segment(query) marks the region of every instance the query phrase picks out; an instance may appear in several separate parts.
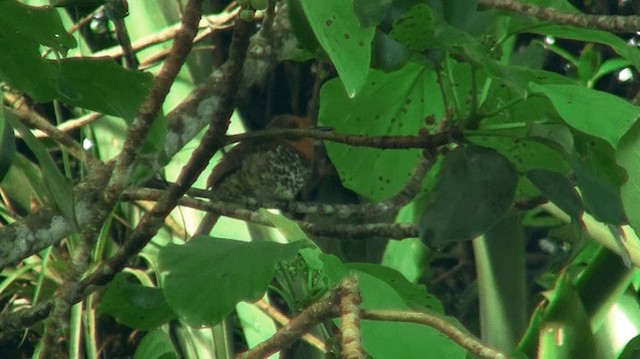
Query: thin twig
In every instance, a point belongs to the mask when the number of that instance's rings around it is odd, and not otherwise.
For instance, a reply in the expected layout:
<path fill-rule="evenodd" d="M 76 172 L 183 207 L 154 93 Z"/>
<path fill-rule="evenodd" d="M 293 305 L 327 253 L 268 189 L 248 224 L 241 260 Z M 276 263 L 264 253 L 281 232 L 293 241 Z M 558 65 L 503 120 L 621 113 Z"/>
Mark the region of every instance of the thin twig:
<path fill-rule="evenodd" d="M 597 15 L 590 15 L 579 13 L 568 13 L 549 7 L 541 7 L 528 3 L 512 0 L 479 0 L 478 4 L 482 6 L 514 12 L 530 16 L 556 24 L 576 26 L 576 27 L 598 29 L 612 32 L 625 33 L 634 33 L 640 31 L 640 16 L 619 16 Z"/>
<path fill-rule="evenodd" d="M 290 318 L 286 316 L 271 304 L 263 300 L 260 300 L 252 304 L 255 306 L 281 325 L 286 325 L 290 322 Z M 320 339 L 309 333 L 307 333 L 302 336 L 302 339 L 323 353 L 328 353 L 327 345 Z"/>
<path fill-rule="evenodd" d="M 507 359 L 507 355 L 487 346 L 472 335 L 460 329 L 439 316 L 418 312 L 414 312 L 387 310 L 362 310 L 362 319 L 381 321 L 388 321 L 414 323 L 425 325 L 434 328 L 461 346 L 483 358 L 492 359 Z"/>
<path fill-rule="evenodd" d="M 191 0 L 186 4 L 185 15 L 182 20 L 182 26 L 173 44 L 171 55 L 165 63 L 153 84 L 150 93 L 142 105 L 129 131 L 122 150 L 117 160 L 116 165 L 109 184 L 106 189 L 104 196 L 100 197 L 92 218 L 83 226 L 80 238 L 81 242 L 73 258 L 71 267 L 63 284 L 56 293 L 52 312 L 47 322 L 43 336 L 41 358 L 48 358 L 53 356 L 55 339 L 71 304 L 81 297 L 83 290 L 79 281 L 89 262 L 89 253 L 108 214 L 118 201 L 121 194 L 128 184 L 132 172 L 131 168 L 137 157 L 138 150 L 147 133 L 156 114 L 160 109 L 179 70 L 186 59 L 197 31 L 197 24 L 201 14 L 202 0 Z"/>
<path fill-rule="evenodd" d="M 139 252 L 159 230 L 163 223 L 164 218 L 174 209 L 178 201 L 191 186 L 206 167 L 213 154 L 223 146 L 223 136 L 234 108 L 234 102 L 239 84 L 238 78 L 240 77 L 248 45 L 250 33 L 250 24 L 243 20 L 237 18 L 230 50 L 230 56 L 223 72 L 224 80 L 221 93 L 218 100 L 225 105 L 220 106 L 213 115 L 212 125 L 206 131 L 202 140 L 181 172 L 176 182 L 170 186 L 152 209 L 143 216 L 132 234 L 114 256 L 106 262 L 101 264 L 93 273 L 84 280 L 82 286 L 86 288 L 89 284 L 103 283 L 107 281 L 124 267 L 128 259 Z M 186 14 L 190 11 L 188 6 Z"/>
<path fill-rule="evenodd" d="M 83 126 L 93 122 L 103 117 L 104 115 L 103 113 L 95 112 L 91 112 L 75 119 L 68 120 L 55 127 L 58 131 L 65 132 L 69 132 L 78 129 Z M 38 129 L 32 132 L 36 138 L 43 138 L 52 137 L 47 133 L 42 130 Z"/>
<path fill-rule="evenodd" d="M 137 158 L 136 169 L 145 173 L 152 174 L 157 172 L 207 125 L 213 113 L 226 104 L 219 101 L 223 81 L 223 69 L 219 68 L 215 71 L 170 112 L 166 116 L 167 131 L 165 144 L 162 150 L 140 154 Z M 37 213 L 0 228 L 0 236 L 3 240 L 0 246 L 0 270 L 38 252 L 42 249 L 55 244 L 76 231 L 73 225 L 56 210 L 50 207 L 44 207 Z M 98 216 L 104 219 L 108 213 L 97 213 L 109 210 L 97 204 L 105 193 L 105 184 L 108 180 L 106 172 L 101 170 L 98 176 L 91 174 L 75 186 L 74 197 L 77 205 L 83 210 L 78 218 L 78 224 L 83 227 Z M 252 62 L 256 68 L 261 70 L 242 74 L 241 92 L 246 93 L 247 89 L 263 79 L 265 74 L 275 66 L 256 54 L 248 53 L 246 62 Z M 280 35 L 288 34 L 288 40 L 295 41 L 288 22 L 288 16 L 286 12 L 277 11 L 273 32 Z M 113 159 L 105 166 L 110 172 L 113 167 Z M 275 52 L 283 52 L 281 48 L 275 48 Z M 285 46 L 279 40 L 277 46 Z"/>
<path fill-rule="evenodd" d="M 179 23 L 168 27 L 157 33 L 146 36 L 137 40 L 132 43 L 132 49 L 136 52 L 147 48 L 159 43 L 171 40 L 175 37 L 180 29 L 181 24 Z M 238 15 L 238 8 L 230 11 L 208 16 L 201 19 L 198 25 L 199 28 L 204 29 L 203 34 L 209 34 L 216 29 L 224 29 L 229 28 L 229 23 Z M 96 52 L 90 56 L 95 57 L 107 57 L 118 58 L 122 56 L 123 52 L 121 46 L 117 46 L 112 48 Z"/>
<path fill-rule="evenodd" d="M 416 225 L 412 223 L 386 223 L 348 224 L 319 224 L 302 221 L 297 222 L 304 231 L 310 234 L 346 239 L 358 239 L 365 240 L 373 236 L 394 239 L 414 238 L 418 236 L 418 230 Z M 205 201 L 183 196 L 178 202 L 178 205 L 184 206 L 214 213 L 237 219 L 268 226 L 274 225 L 270 220 L 258 212 L 239 207 L 238 204 L 220 201 Z M 127 191 L 124 195 L 124 200 L 161 200 L 163 191 L 147 189 Z M 318 208 L 318 213 L 345 212 L 352 209 L 345 209 L 343 205 L 323 205 L 292 202 L 291 206 L 284 205 L 282 209 L 288 211 L 291 207 L 299 209 L 308 205 L 308 209 Z M 353 207 L 365 213 L 368 208 L 384 213 L 379 203 L 372 203 L 359 207 Z M 278 208 L 278 206 L 265 206 L 271 208 Z"/>
<path fill-rule="evenodd" d="M 248 132 L 236 135 L 227 136 L 226 144 L 244 141 L 249 139 L 282 138 L 308 137 L 317 140 L 322 140 L 345 144 L 356 147 L 366 147 L 386 149 L 407 149 L 414 148 L 429 149 L 434 148 L 454 142 L 460 141 L 462 137 L 462 131 L 456 127 L 452 129 L 434 134 L 411 136 L 373 136 L 341 134 L 330 131 L 319 129 L 274 129 Z"/>
<path fill-rule="evenodd" d="M 12 106 L 13 113 L 27 125 L 38 129 L 55 141 L 66 148 L 71 155 L 76 158 L 91 165 L 97 164 L 97 160 L 89 153 L 82 148 L 82 146 L 71 137 L 54 126 L 46 119 L 39 114 L 24 101 L 24 97 L 16 95 L 7 91 L 3 96 Z"/>
<path fill-rule="evenodd" d="M 310 330 L 314 326 L 326 319 L 335 315 L 336 311 L 335 309 L 340 297 L 340 291 L 336 290 L 332 290 L 323 298 L 313 303 L 285 325 L 281 328 L 270 338 L 244 353 L 237 355 L 235 359 L 259 359 L 266 358 L 275 353 L 285 348 Z"/>
<path fill-rule="evenodd" d="M 105 4 L 105 11 L 114 26 L 117 39 L 123 52 L 123 63 L 125 68 L 130 69 L 137 69 L 138 65 L 133 48 L 132 49 L 131 40 L 124 19 L 128 15 L 128 5 L 127 0 L 107 0 Z"/>

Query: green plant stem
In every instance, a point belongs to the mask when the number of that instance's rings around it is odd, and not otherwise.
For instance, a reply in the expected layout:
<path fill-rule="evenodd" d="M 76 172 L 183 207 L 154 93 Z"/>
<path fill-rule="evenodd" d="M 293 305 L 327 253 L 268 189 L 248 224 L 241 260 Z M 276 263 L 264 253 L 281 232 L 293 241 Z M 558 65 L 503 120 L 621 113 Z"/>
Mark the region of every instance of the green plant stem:
<path fill-rule="evenodd" d="M 95 293 L 93 293 L 87 297 L 85 301 L 86 305 L 86 309 L 83 314 L 84 344 L 85 342 L 86 358 L 89 359 L 98 359 L 98 340 L 96 330 L 96 313 L 94 307 L 94 301 L 97 296 Z"/>
<path fill-rule="evenodd" d="M 458 118 L 462 118 L 461 113 L 461 102 L 458 96 L 456 91 L 451 91 L 454 103 L 454 108 L 456 113 L 456 117 Z M 448 51 L 447 54 L 445 64 L 447 72 L 447 76 L 452 86 L 454 83 L 454 75 L 451 69 L 451 66 L 449 66 L 449 61 L 452 61 L 450 57 Z"/>
<path fill-rule="evenodd" d="M 83 303 L 81 302 L 71 306 L 70 312 L 69 333 L 68 341 L 69 343 L 69 358 L 73 359 L 77 359 L 82 358 L 81 352 L 82 332 L 82 323 Z"/>
<path fill-rule="evenodd" d="M 627 239 L 625 244 L 629 251 L 631 261 L 635 267 L 629 268 L 625 266 L 617 253 L 620 249 L 606 225 L 597 221 L 585 212 L 583 216 L 583 222 L 586 232 L 590 239 L 594 240 L 603 245 L 583 272 L 577 279 L 575 285 L 587 313 L 591 319 L 591 325 L 595 329 L 601 325 L 604 317 L 611 306 L 628 287 L 637 273 L 640 260 L 639 239 L 627 226 L 623 227 Z M 568 222 L 570 218 L 554 205 L 549 203 L 542 207 L 555 216 Z"/>
<path fill-rule="evenodd" d="M 577 68 L 579 60 L 575 57 L 568 51 L 556 45 L 543 42 L 539 40 L 535 40 L 531 42 L 541 46 L 545 49 L 549 50 L 554 53 L 561 57 L 572 65 Z"/>
<path fill-rule="evenodd" d="M 473 240 L 473 245 L 476 262 L 476 268 L 478 279 L 478 291 L 480 306 L 480 315 L 482 338 L 484 342 L 503 351 L 509 352 L 513 350 L 526 327 L 527 316 L 525 257 L 525 243 L 522 225 L 522 215 L 513 210 L 496 226 L 484 235 Z"/>
<path fill-rule="evenodd" d="M 475 66 L 471 65 L 470 78 L 471 76 L 471 90 L 469 95 L 470 97 L 470 109 L 467 117 L 468 119 L 466 128 L 473 129 L 479 128 L 478 127 L 481 119 L 478 115 L 478 96 L 481 96 L 478 92 L 477 75 L 477 70 Z"/>
<path fill-rule="evenodd" d="M 591 319 L 591 325 L 594 331 L 601 326 L 606 315 L 611 307 L 628 288 L 639 269 L 626 267 L 618 255 L 604 247 L 601 247 L 587 267 L 580 275 L 575 282 L 575 286 L 587 314 Z"/>
<path fill-rule="evenodd" d="M 485 118 L 489 118 L 495 116 L 513 106 L 525 100 L 525 98 L 517 98 L 513 100 L 512 100 L 504 105 L 492 111 L 487 113 L 483 113 L 479 114 L 480 117 Z"/>

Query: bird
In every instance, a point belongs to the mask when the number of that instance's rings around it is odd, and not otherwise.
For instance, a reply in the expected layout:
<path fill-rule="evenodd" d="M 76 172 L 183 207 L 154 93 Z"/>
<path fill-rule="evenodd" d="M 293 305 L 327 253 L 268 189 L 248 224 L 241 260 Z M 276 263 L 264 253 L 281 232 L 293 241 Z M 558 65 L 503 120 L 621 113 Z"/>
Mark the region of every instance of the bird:
<path fill-rule="evenodd" d="M 238 197 L 252 197 L 259 201 L 285 201 L 292 200 L 303 187 L 311 176 L 314 157 L 314 149 L 313 142 L 308 136 L 290 139 L 274 138 L 250 139 L 243 141 L 228 151 L 214 168 L 208 178 L 206 186 L 213 192 L 213 197 L 221 200 L 238 202 Z M 303 129 L 312 126 L 309 118 L 290 115 L 280 115 L 273 118 L 267 125 L 266 129 Z M 219 214 L 207 213 L 193 235 L 205 234 L 209 233 L 219 218 Z"/>

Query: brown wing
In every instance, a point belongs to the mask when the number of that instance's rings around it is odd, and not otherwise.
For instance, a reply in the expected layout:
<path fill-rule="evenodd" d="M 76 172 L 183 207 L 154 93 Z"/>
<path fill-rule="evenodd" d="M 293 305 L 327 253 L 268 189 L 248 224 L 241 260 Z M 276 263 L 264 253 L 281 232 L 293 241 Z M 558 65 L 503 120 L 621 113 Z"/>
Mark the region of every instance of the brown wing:
<path fill-rule="evenodd" d="M 253 150 L 251 144 L 246 141 L 234 146 L 230 151 L 226 153 L 216 166 L 215 166 L 207 180 L 207 188 L 211 188 L 215 186 L 228 175 L 240 169 L 242 165 L 242 161 L 245 156 Z"/>
<path fill-rule="evenodd" d="M 241 169 L 244 159 L 251 154 L 263 151 L 271 145 L 263 140 L 257 140 L 247 140 L 238 144 L 228 151 L 214 168 L 207 181 L 207 188 L 211 188 L 216 186 L 229 175 Z"/>
<path fill-rule="evenodd" d="M 253 141 L 245 141 L 232 148 L 214 168 L 207 181 L 207 188 L 211 188 L 215 186 L 227 176 L 241 168 L 243 160 L 248 154 L 263 151 L 269 140 L 257 140 Z M 266 128 L 310 128 L 310 120 L 305 117 L 303 118 L 290 115 L 281 115 L 273 118 Z M 310 139 L 306 138 L 285 141 L 290 145 L 304 158 L 307 163 L 311 163 L 313 159 L 313 145 Z"/>

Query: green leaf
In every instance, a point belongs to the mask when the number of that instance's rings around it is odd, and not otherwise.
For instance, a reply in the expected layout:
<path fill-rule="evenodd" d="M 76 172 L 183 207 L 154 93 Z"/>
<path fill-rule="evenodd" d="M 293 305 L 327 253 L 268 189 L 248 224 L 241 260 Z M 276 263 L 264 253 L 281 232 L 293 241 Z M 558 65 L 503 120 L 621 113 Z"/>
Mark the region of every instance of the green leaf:
<path fill-rule="evenodd" d="M 640 233 L 640 124 L 636 123 L 628 133 L 624 135 L 619 144 L 616 154 L 616 160 L 619 165 L 623 167 L 626 172 L 626 181 L 621 187 L 620 192 L 623 208 L 630 225 L 638 233 Z"/>
<path fill-rule="evenodd" d="M 626 101 L 616 96 L 606 93 L 589 89 L 582 86 L 570 85 L 543 85 L 531 84 L 531 89 L 536 92 L 541 92 L 549 98 L 558 112 L 567 123 L 574 128 L 587 134 L 604 139 L 616 148 L 619 140 L 635 122 L 640 115 L 640 107 L 631 105 Z"/>
<path fill-rule="evenodd" d="M 320 275 L 330 285 L 337 285 L 347 273 L 347 270 L 344 263 L 336 256 L 331 254 L 326 254 L 316 248 L 302 248 L 299 253 L 302 258 L 305 262 L 310 270 Z"/>
<path fill-rule="evenodd" d="M 424 285 L 420 285 L 409 282 L 403 275 L 394 269 L 380 265 L 365 263 L 349 263 L 346 268 L 369 274 L 382 281 L 395 290 L 395 291 L 403 300 L 407 306 L 415 310 L 422 311 L 427 310 L 442 314 L 444 311 L 442 304 L 439 300 L 427 292 Z"/>
<path fill-rule="evenodd" d="M 424 211 L 419 224 L 420 238 L 429 245 L 439 246 L 451 242 L 469 240 L 487 231 L 499 222 L 513 203 L 518 179 L 516 171 L 512 163 L 494 150 L 475 146 L 457 147 L 444 158 L 432 199 Z"/>
<path fill-rule="evenodd" d="M 627 219 L 624 213 L 620 189 L 625 179 L 625 175 L 623 169 L 616 165 L 614 150 L 605 142 L 596 138 L 586 139 L 576 136 L 576 151 L 571 157 L 570 161 L 577 180 L 577 185 L 580 189 L 586 211 L 598 220 L 609 224 L 618 225 L 627 223 Z"/>
<path fill-rule="evenodd" d="M 41 168 L 43 180 L 45 185 L 45 192 L 52 206 L 59 210 L 66 219 L 77 225 L 75 214 L 74 206 L 73 185 L 71 180 L 62 174 L 45 148 L 42 144 L 20 120 L 16 118 L 9 112 L 4 112 L 5 118 L 21 135 L 23 139 L 38 161 Z"/>
<path fill-rule="evenodd" d="M 288 17 L 293 33 L 297 39 L 302 50 L 311 54 L 310 58 L 315 58 L 313 54 L 317 53 L 321 54 L 320 45 L 305 15 L 302 7 L 301 0 L 287 0 Z M 289 54 L 284 56 L 289 57 Z"/>
<path fill-rule="evenodd" d="M 416 4 L 400 17 L 394 24 L 390 36 L 410 49 L 416 51 L 422 51 L 432 46 L 435 38 L 433 27 L 433 16 L 428 5 L 424 4 Z"/>
<path fill-rule="evenodd" d="M 37 7 L 29 6 L 13 0 L 0 1 L 0 28 L 3 32 L 8 30 L 12 34 L 21 34 L 43 46 L 50 47 L 60 52 L 63 52 L 70 48 L 74 48 L 77 44 L 75 39 L 66 31 L 56 10 L 49 7 Z"/>
<path fill-rule="evenodd" d="M 435 358 L 466 358 L 466 351 L 441 333 L 430 327 L 411 323 L 385 322 L 362 320 L 361 325 L 362 343 L 366 352 L 373 358 L 416 358 L 423 357 L 426 352 Z M 394 309 L 401 310 L 408 309 L 403 298 L 389 283 L 366 272 L 356 271 L 362 302 L 361 307 L 366 310 L 383 309 Z"/>
<path fill-rule="evenodd" d="M 28 93 L 35 101 L 44 102 L 52 100 L 56 96 L 55 85 L 58 69 L 53 62 L 45 60 L 41 57 L 39 45 L 51 47 L 58 52 L 65 52 L 67 48 L 76 47 L 75 39 L 67 33 L 56 10 L 44 7 L 32 7 L 13 0 L 0 1 L 0 50 L 4 52 L 0 59 L 0 79 L 10 84 L 13 88 Z"/>
<path fill-rule="evenodd" d="M 609 74 L 627 67 L 631 65 L 631 63 L 628 59 L 620 58 L 612 58 L 614 59 L 609 59 L 603 62 L 601 66 L 599 66 L 591 81 L 594 84 L 601 78 Z"/>
<path fill-rule="evenodd" d="M 274 319 L 260 309 L 255 305 L 243 302 L 237 304 L 235 309 L 240 323 L 242 327 L 244 337 L 249 348 L 252 348 L 262 343 L 270 338 L 277 333 L 278 328 Z M 225 323 L 220 324 L 225 326 Z"/>
<path fill-rule="evenodd" d="M 573 219 L 579 220 L 584 212 L 584 207 L 581 198 L 570 181 L 563 175 L 557 172 L 551 171 L 544 169 L 534 169 L 527 172 L 527 177 L 540 191 L 546 198 L 555 204 Z"/>
<path fill-rule="evenodd" d="M 75 58 L 60 61 L 61 69 L 57 87 L 60 100 L 69 104 L 120 117 L 129 121 L 134 118 L 142 102 L 149 92 L 154 77 L 149 73 L 127 70 L 118 65 L 111 59 L 81 59 Z"/>
<path fill-rule="evenodd" d="M 394 0 L 354 0 L 353 2 L 354 12 L 358 19 L 361 27 L 377 26 L 391 8 L 393 4 Z"/>
<path fill-rule="evenodd" d="M 275 227 L 284 237 L 289 243 L 297 241 L 309 241 L 306 243 L 313 243 L 306 234 L 295 221 L 292 220 L 281 214 L 277 214 L 272 212 L 265 209 L 260 209 L 259 212 L 271 221 L 271 222 Z"/>
<path fill-rule="evenodd" d="M 375 27 L 361 28 L 354 12 L 352 1 L 334 0 L 317 1 L 313 0 L 300 0 L 304 12 L 317 39 L 334 64 L 349 97 L 355 96 L 365 83 L 369 69 L 371 58 L 371 45 L 375 32 Z"/>
<path fill-rule="evenodd" d="M 128 282 L 126 274 L 118 274 L 113 281 L 109 284 L 105 293 L 102 298 L 98 309 L 99 313 L 106 313 L 112 316 L 120 323 L 134 329 L 147 330 L 153 329 L 168 322 L 168 321 L 176 318 L 176 314 L 171 309 L 166 302 L 161 289 L 144 286 L 140 284 Z"/>
<path fill-rule="evenodd" d="M 539 329 L 539 337 L 538 352 L 554 358 L 594 358 L 596 350 L 595 343 L 589 320 L 578 294 L 565 273 L 560 277 L 554 290 L 547 294 L 549 303 L 543 314 Z M 561 343 L 557 342 L 560 335 L 562 339 Z"/>
<path fill-rule="evenodd" d="M 543 124 L 537 123 L 528 123 L 527 135 L 533 138 L 541 139 L 560 148 L 563 154 L 568 155 L 573 152 L 574 144 L 574 137 L 569 128 L 569 127 L 559 123 L 547 123 Z"/>
<path fill-rule="evenodd" d="M 178 358 L 178 354 L 173 346 L 171 338 L 165 331 L 158 329 L 147 333 L 137 347 L 134 355 L 134 359 L 174 359 Z"/>
<path fill-rule="evenodd" d="M 183 245 L 168 245 L 159 252 L 159 268 L 166 276 L 164 282 L 164 293 L 168 303 L 181 319 L 193 326 L 210 326 L 223 320 L 233 309 L 238 302 L 245 300 L 250 301 L 260 299 L 274 275 L 276 262 L 293 258 L 302 244 L 299 242 L 284 245 L 270 242 L 245 242 L 199 236 Z"/>
<path fill-rule="evenodd" d="M 578 63 L 578 76 L 581 82 L 586 85 L 590 84 L 590 82 L 594 77 L 599 66 L 602 60 L 601 52 L 598 49 L 594 48 L 593 44 L 587 44 L 582 51 L 579 58 Z"/>
<path fill-rule="evenodd" d="M 493 11 L 485 9 L 478 11 L 478 0 L 442 0 L 442 14 L 445 21 L 456 28 L 467 32 L 473 36 L 478 38 L 488 33 L 494 33 L 496 18 Z"/>
<path fill-rule="evenodd" d="M 40 203 L 44 202 L 44 194 L 45 192 L 40 169 L 35 163 L 18 153 L 15 158 L 6 175 L 0 184 L 7 197 L 15 211 L 20 215 L 25 215 L 31 213 L 33 201 L 35 200 Z"/>
<path fill-rule="evenodd" d="M 7 173 L 15 157 L 15 139 L 13 129 L 10 125 L 9 122 L 4 119 L 3 111 L 4 110 L 0 109 L 0 183 Z M 0 89 L 0 98 L 2 98 L 2 92 Z"/>
<path fill-rule="evenodd" d="M 628 342 L 625 346 L 623 350 L 620 354 L 618 358 L 621 359 L 633 359 L 638 358 L 639 355 L 640 357 L 640 335 L 639 335 L 637 336 L 636 336 Z"/>
<path fill-rule="evenodd" d="M 519 175 L 518 181 L 517 194 L 518 197 L 531 197 L 539 195 L 537 189 L 533 186 L 525 175 L 527 171 L 537 168 L 543 168 L 563 173 L 569 172 L 570 168 L 562 153 L 555 148 L 548 145 L 545 142 L 535 138 L 512 136 L 514 137 L 495 135 L 497 136 L 468 136 L 467 139 L 471 142 L 480 146 L 494 149 L 514 164 Z"/>
<path fill-rule="evenodd" d="M 439 93 L 435 73 L 431 70 L 413 63 L 409 63 L 400 70 L 389 73 L 372 70 L 361 92 L 354 98 L 349 98 L 342 90 L 339 82 L 334 78 L 323 85 L 320 96 L 319 122 L 323 125 L 333 127 L 336 132 L 369 136 L 388 135 L 415 135 L 425 124 L 419 120 L 433 114 L 436 118 L 440 118 L 444 111 L 440 97 L 433 95 Z M 328 154 L 336 168 L 344 186 L 372 200 L 379 200 L 391 197 L 401 189 L 409 178 L 418 158 L 422 155 L 420 150 L 382 150 L 371 148 L 349 146 L 325 141 Z"/>
<path fill-rule="evenodd" d="M 610 47 L 622 57 L 631 61 L 636 69 L 640 70 L 640 49 L 628 45 L 626 41 L 614 34 L 604 31 L 592 29 L 580 28 L 570 26 L 550 25 L 542 25 L 525 29 L 526 32 L 533 32 L 541 35 L 576 40 L 591 43 L 599 43 Z"/>
<path fill-rule="evenodd" d="M 389 72 L 398 70 L 404 66 L 409 60 L 412 52 L 405 46 L 392 38 L 387 34 L 381 31 L 377 31 L 373 41 L 372 60 L 372 67 Z"/>
<path fill-rule="evenodd" d="M 417 282 L 424 273 L 428 262 L 427 257 L 428 251 L 424 244 L 417 238 L 408 238 L 401 240 L 389 240 L 385 249 L 382 261 L 383 265 L 398 271 L 408 280 L 413 283 Z"/>

